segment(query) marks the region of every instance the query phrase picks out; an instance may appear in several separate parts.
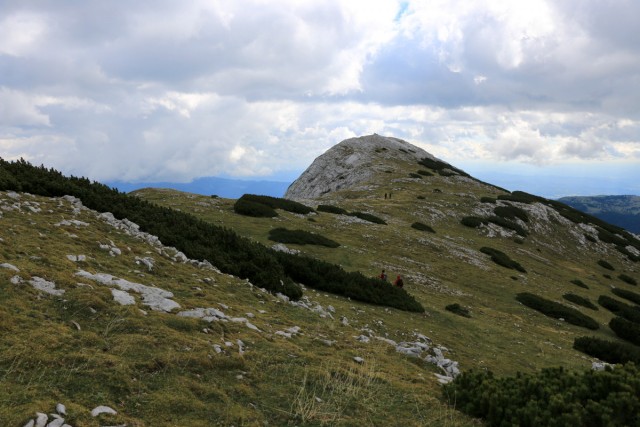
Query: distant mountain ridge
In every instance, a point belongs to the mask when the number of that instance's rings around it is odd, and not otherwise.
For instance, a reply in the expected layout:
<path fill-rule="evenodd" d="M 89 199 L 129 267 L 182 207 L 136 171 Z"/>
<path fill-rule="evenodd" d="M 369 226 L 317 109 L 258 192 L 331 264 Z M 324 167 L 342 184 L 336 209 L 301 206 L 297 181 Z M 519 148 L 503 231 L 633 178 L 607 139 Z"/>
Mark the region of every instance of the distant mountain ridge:
<path fill-rule="evenodd" d="M 559 201 L 610 223 L 624 228 L 633 233 L 640 234 L 640 196 L 630 195 L 603 195 L 601 196 L 577 196 L 565 197 L 558 199 Z"/>
<path fill-rule="evenodd" d="M 276 197 L 281 197 L 285 192 L 291 182 L 286 182 L 262 180 L 239 180 L 215 177 L 202 177 L 188 183 L 162 182 L 132 182 L 110 181 L 104 183 L 126 193 L 144 188 L 166 188 L 186 192 L 204 195 L 215 195 L 226 198 L 238 198 L 247 193 L 268 195 Z"/>

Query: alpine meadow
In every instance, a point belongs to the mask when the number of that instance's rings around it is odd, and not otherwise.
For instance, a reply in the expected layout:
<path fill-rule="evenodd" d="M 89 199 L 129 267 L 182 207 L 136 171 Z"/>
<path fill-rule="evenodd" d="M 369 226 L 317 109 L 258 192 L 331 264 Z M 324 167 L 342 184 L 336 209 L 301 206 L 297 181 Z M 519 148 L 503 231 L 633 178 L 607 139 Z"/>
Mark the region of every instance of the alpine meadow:
<path fill-rule="evenodd" d="M 374 134 L 345 140 L 320 155 L 280 198 L 248 193 L 237 200 L 150 187 L 127 193 L 25 161 L 0 161 L 0 425 L 16 426 L 640 426 L 640 240 L 637 235 L 557 201 L 487 183 L 401 139 Z M 392 285 L 399 276 L 405 286 Z"/>

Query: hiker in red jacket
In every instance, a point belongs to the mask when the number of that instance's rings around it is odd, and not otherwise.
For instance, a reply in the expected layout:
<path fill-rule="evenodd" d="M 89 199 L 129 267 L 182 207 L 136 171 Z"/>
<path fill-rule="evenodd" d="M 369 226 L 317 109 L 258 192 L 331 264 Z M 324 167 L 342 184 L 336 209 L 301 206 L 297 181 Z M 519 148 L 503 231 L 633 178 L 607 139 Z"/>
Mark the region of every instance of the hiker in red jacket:
<path fill-rule="evenodd" d="M 399 274 L 394 282 L 394 286 L 401 288 L 403 288 L 403 280 Z"/>

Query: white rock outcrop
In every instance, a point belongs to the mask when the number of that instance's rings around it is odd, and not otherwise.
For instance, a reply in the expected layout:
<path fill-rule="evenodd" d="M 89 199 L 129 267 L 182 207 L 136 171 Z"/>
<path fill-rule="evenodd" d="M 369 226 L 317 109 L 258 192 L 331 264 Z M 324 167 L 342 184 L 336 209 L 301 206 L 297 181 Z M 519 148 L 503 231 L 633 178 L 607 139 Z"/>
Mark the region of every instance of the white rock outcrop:
<path fill-rule="evenodd" d="M 388 159 L 395 159 L 416 162 L 424 158 L 438 160 L 434 156 L 422 149 L 400 139 L 373 134 L 365 136 L 347 139 L 334 146 L 318 157 L 298 179 L 292 183 L 285 194 L 284 198 L 301 200 L 308 199 L 314 199 L 327 193 L 338 190 L 353 187 L 377 174 L 388 169 L 389 165 Z"/>

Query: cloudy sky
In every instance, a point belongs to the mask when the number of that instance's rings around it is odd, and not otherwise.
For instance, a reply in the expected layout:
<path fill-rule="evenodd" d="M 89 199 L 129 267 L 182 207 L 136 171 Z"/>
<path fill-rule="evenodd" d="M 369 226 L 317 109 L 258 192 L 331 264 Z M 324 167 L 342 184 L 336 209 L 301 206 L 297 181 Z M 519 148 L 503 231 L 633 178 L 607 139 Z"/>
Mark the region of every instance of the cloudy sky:
<path fill-rule="evenodd" d="M 391 0 L 221 0 L 57 1 L 0 0 L 0 157 L 10 160 L 19 158 L 100 181 L 162 181 L 187 182 L 198 177 L 221 176 L 251 179 L 294 180 L 318 155 L 345 138 L 374 133 L 402 138 L 482 179 L 510 189 L 522 189 L 550 197 L 578 194 L 640 194 L 640 36 L 637 30 L 640 7 L 638 0 L 466 0 L 395 1 Z"/>

